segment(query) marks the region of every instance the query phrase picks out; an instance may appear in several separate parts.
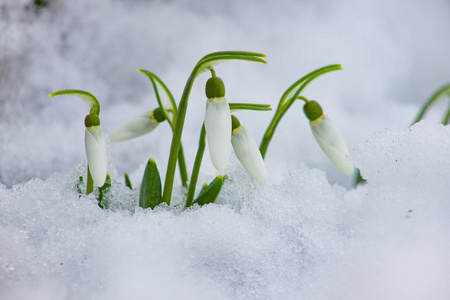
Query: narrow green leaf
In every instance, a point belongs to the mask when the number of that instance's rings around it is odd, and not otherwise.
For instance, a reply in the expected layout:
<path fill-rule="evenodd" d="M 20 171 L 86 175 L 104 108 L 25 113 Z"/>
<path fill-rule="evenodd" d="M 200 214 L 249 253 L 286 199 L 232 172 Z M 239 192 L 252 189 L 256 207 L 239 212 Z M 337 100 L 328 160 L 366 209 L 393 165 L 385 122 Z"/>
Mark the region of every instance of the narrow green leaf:
<path fill-rule="evenodd" d="M 148 162 L 146 167 L 140 189 L 139 206 L 145 209 L 149 207 L 153 209 L 163 201 L 162 196 L 161 181 L 159 172 L 156 165 L 156 162 L 151 158 Z"/>
<path fill-rule="evenodd" d="M 148 77 L 152 83 L 158 103 L 163 112 L 163 113 L 167 120 L 171 120 L 171 125 L 173 128 L 173 123 L 176 118 L 177 106 L 173 96 L 167 86 L 163 82 L 160 78 L 153 73 L 147 70 L 142 69 L 138 69 L 138 72 L 142 73 Z M 172 121 L 167 111 L 170 106 L 174 116 Z"/>
<path fill-rule="evenodd" d="M 132 189 L 132 186 L 131 181 L 128 174 L 126 173 L 124 173 L 125 183 L 125 184 L 128 188 Z"/>
<path fill-rule="evenodd" d="M 308 83 L 309 83 L 314 79 L 326 73 L 333 71 L 342 70 L 342 66 L 338 64 L 334 64 L 336 65 L 329 65 L 315 70 L 309 73 L 298 80 L 288 88 L 282 96 L 281 101 L 280 99 L 279 107 L 283 106 L 285 102 L 289 100 L 296 95 L 299 95 L 299 90 L 301 91 L 305 86 L 302 87 L 301 85 L 308 80 L 311 79 Z"/>
<path fill-rule="evenodd" d="M 267 104 L 260 104 L 242 103 L 229 103 L 230 110 L 234 111 L 243 110 L 265 111 L 270 111 L 272 110 L 271 105 Z"/>
<path fill-rule="evenodd" d="M 83 176 L 79 176 L 79 179 L 76 185 L 76 188 L 79 194 L 83 194 L 82 189 L 82 185 L 84 184 L 84 180 Z"/>
<path fill-rule="evenodd" d="M 194 202 L 195 203 L 199 204 L 201 206 L 206 205 L 204 204 L 214 203 L 216 199 L 220 192 L 224 180 L 223 176 L 218 175 L 206 188 L 204 186 L 198 196 Z"/>
<path fill-rule="evenodd" d="M 221 52 L 205 56 L 205 57 L 200 60 L 197 64 L 195 68 L 195 76 L 198 76 L 203 73 L 209 70 L 217 65 L 226 61 L 233 60 L 240 60 L 257 62 L 267 64 L 267 62 L 259 57 L 265 57 L 265 55 L 257 53 L 259 55 L 251 55 L 256 54 L 251 52 L 233 51 L 227 52 Z M 245 53 L 244 55 L 241 53 Z"/>
<path fill-rule="evenodd" d="M 101 187 L 99 187 L 99 192 L 98 203 L 99 207 L 103 208 L 103 209 L 107 208 L 107 205 L 104 200 L 106 200 L 105 197 L 110 191 L 111 189 L 111 179 L 109 174 L 107 173 L 106 179 L 104 185 Z"/>
<path fill-rule="evenodd" d="M 100 106 L 98 101 L 91 93 L 82 90 L 66 89 L 67 90 L 62 90 L 54 92 L 48 95 L 51 97 L 62 95 L 71 95 L 75 96 L 79 98 L 89 105 L 91 108 L 93 113 L 99 115 L 100 111 Z"/>
<path fill-rule="evenodd" d="M 208 186 L 207 182 L 206 184 L 205 182 L 204 185 L 203 185 L 199 194 L 201 194 Z"/>

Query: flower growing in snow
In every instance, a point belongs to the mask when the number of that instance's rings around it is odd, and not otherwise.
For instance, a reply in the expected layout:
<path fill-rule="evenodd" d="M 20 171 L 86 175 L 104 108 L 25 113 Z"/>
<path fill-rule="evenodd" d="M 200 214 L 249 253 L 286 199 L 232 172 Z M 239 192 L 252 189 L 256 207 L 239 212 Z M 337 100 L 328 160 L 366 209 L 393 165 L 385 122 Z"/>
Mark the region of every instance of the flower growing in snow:
<path fill-rule="evenodd" d="M 141 114 L 130 119 L 116 127 L 110 134 L 111 141 L 116 142 L 124 141 L 138 137 L 150 132 L 156 128 L 159 123 L 165 120 L 165 118 L 160 108 L 156 108 L 158 109 Z"/>
<path fill-rule="evenodd" d="M 315 101 L 308 101 L 303 108 L 305 114 L 310 121 L 310 126 L 313 134 L 320 147 L 335 166 L 343 173 L 349 176 L 353 174 L 354 170 L 353 164 L 347 160 L 349 153 L 348 149 L 342 135 L 335 125 L 324 115 L 321 106 Z"/>
<path fill-rule="evenodd" d="M 99 117 L 95 114 L 91 113 L 85 117 L 85 146 L 89 169 L 91 175 L 95 185 L 100 187 L 104 185 L 106 179 L 107 169 L 106 139 L 103 131 L 100 125 L 100 121 Z"/>
<path fill-rule="evenodd" d="M 265 165 L 259 149 L 254 140 L 244 127 L 240 123 L 238 119 L 232 114 L 232 132 L 231 141 L 235 153 L 240 162 L 250 175 L 251 177 L 260 182 L 265 183 L 267 180 L 267 174 Z"/>
<path fill-rule="evenodd" d="M 231 132 L 232 128 L 231 119 L 231 112 L 225 96 L 225 90 L 223 82 L 220 78 L 214 76 L 207 81 L 206 88 L 207 103 L 204 123 L 211 159 L 215 167 L 218 171 L 223 172 L 228 164 L 230 152 Z"/>

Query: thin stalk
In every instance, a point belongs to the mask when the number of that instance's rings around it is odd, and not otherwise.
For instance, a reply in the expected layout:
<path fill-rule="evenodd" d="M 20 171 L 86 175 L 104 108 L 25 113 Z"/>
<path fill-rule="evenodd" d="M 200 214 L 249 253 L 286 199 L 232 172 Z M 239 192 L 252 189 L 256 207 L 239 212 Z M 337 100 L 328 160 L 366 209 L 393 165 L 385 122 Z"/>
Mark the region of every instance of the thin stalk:
<path fill-rule="evenodd" d="M 188 100 L 197 72 L 197 68 L 194 68 L 185 86 L 178 108 L 178 114 L 175 123 L 172 140 L 167 169 L 164 188 L 163 195 L 163 201 L 170 205 L 171 196 L 172 194 L 173 184 L 177 158 L 179 153 L 181 142 L 181 137 L 184 125 L 188 102 Z"/>
<path fill-rule="evenodd" d="M 447 85 L 443 87 L 434 93 L 431 97 L 425 104 L 419 112 L 419 113 L 411 125 L 413 125 L 421 120 L 428 109 L 433 103 L 441 97 L 445 95 L 450 93 L 450 84 L 447 84 Z"/>
<path fill-rule="evenodd" d="M 450 119 L 450 104 L 449 107 L 447 110 L 446 114 L 445 114 L 443 119 L 441 123 L 444 125 L 450 124 L 449 123 Z"/>
<path fill-rule="evenodd" d="M 324 67 L 314 71 L 306 75 L 299 80 L 295 83 L 283 94 L 276 112 L 264 135 L 260 145 L 260 151 L 263 158 L 264 159 L 268 147 L 276 129 L 279 123 L 284 115 L 295 101 L 295 100 L 300 99 L 305 101 L 309 101 L 307 99 L 299 95 L 308 84 L 318 77 L 329 72 L 343 69 L 340 65 L 332 65 L 330 66 Z M 301 85 L 293 95 L 286 102 L 285 99 L 300 83 Z M 304 81 L 303 85 L 301 83 Z"/>
<path fill-rule="evenodd" d="M 88 195 L 93 192 L 94 188 L 94 184 L 93 179 L 90 172 L 89 166 L 88 164 L 87 171 L 87 180 L 86 195 Z"/>
<path fill-rule="evenodd" d="M 192 203 L 194 196 L 196 186 L 199 173 L 205 148 L 206 144 L 205 137 L 206 139 L 206 132 L 204 124 L 203 125 L 201 131 L 199 140 L 199 144 L 195 160 L 192 173 L 187 196 L 185 207 L 188 207 L 192 205 Z"/>

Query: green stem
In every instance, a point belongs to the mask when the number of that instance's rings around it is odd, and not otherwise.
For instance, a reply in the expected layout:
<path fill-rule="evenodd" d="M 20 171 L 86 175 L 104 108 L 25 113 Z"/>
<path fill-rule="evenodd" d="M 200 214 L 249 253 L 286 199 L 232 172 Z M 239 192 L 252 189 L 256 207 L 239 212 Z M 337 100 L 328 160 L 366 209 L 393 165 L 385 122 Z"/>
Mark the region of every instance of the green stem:
<path fill-rule="evenodd" d="M 185 207 L 188 207 L 192 205 L 192 203 L 194 196 L 196 186 L 199 173 L 205 148 L 206 144 L 205 137 L 206 139 L 206 132 L 204 124 L 203 125 L 201 131 L 199 140 L 199 144 L 195 160 L 192 173 L 187 196 Z"/>
<path fill-rule="evenodd" d="M 204 57 L 197 63 L 187 81 L 178 107 L 178 114 L 175 120 L 175 125 L 168 162 L 164 188 L 163 197 L 163 201 L 170 205 L 177 157 L 180 149 L 182 133 L 188 104 L 189 95 L 196 77 L 206 71 L 211 69 L 216 65 L 223 62 L 231 60 L 242 60 L 262 63 L 266 64 L 266 61 L 259 57 L 264 57 L 267 55 L 252 52 L 236 51 L 226 51 L 224 52 L 218 52 L 209 54 Z"/>
<path fill-rule="evenodd" d="M 89 165 L 87 168 L 87 180 L 86 195 L 88 195 L 93 192 L 94 188 L 94 184 L 93 179 L 90 172 Z"/>
<path fill-rule="evenodd" d="M 446 114 L 445 114 L 443 119 L 441 123 L 444 125 L 450 124 L 449 123 L 450 119 L 450 104 L 449 107 L 447 110 Z"/>
<path fill-rule="evenodd" d="M 178 162 L 181 179 L 183 187 L 188 187 L 188 176 L 184 154 L 183 147 L 181 143 L 180 142 L 180 147 L 178 155 Z"/>
<path fill-rule="evenodd" d="M 300 99 L 306 102 L 309 100 L 302 96 L 299 96 L 305 87 L 315 79 L 320 76 L 329 72 L 333 71 L 342 70 L 342 67 L 339 65 L 331 65 L 316 70 L 306 75 L 300 79 L 288 88 L 281 98 L 276 112 L 264 135 L 260 145 L 260 151 L 263 158 L 264 159 L 268 147 L 276 129 L 279 123 L 284 115 L 295 101 L 296 99 Z M 301 86 L 294 92 L 295 88 L 301 84 Z"/>
<path fill-rule="evenodd" d="M 170 202 L 173 188 L 174 174 L 176 166 L 177 157 L 179 153 L 181 142 L 181 137 L 183 129 L 187 108 L 189 95 L 193 85 L 197 72 L 197 68 L 194 68 L 185 86 L 178 108 L 178 113 L 176 118 L 175 123 L 171 146 L 165 181 L 163 196 L 163 201 L 170 205 Z"/>
<path fill-rule="evenodd" d="M 420 121 L 421 120 L 428 109 L 434 102 L 446 94 L 450 93 L 450 84 L 448 84 L 440 89 L 434 93 L 431 97 L 425 104 L 419 112 L 419 113 L 411 125 L 411 126 Z"/>

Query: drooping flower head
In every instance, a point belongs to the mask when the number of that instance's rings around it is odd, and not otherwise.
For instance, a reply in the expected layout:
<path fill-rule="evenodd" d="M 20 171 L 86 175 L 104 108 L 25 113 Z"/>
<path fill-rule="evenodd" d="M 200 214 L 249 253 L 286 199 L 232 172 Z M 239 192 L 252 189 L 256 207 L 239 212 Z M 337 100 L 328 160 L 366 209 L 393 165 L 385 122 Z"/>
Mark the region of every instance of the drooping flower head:
<path fill-rule="evenodd" d="M 116 142 L 124 141 L 138 137 L 143 135 L 152 131 L 156 128 L 159 123 L 165 120 L 164 114 L 162 112 L 161 108 L 156 108 L 158 109 L 141 114 L 130 119 L 116 127 L 110 134 L 111 141 Z"/>
<path fill-rule="evenodd" d="M 99 117 L 95 114 L 91 113 L 85 117 L 85 146 L 89 169 L 90 172 L 95 185 L 100 187 L 104 185 L 106 179 L 107 171 L 107 164 L 106 141 L 104 133 L 100 125 L 100 121 Z"/>
<path fill-rule="evenodd" d="M 235 153 L 240 162 L 250 175 L 251 177 L 260 182 L 265 183 L 267 180 L 267 174 L 265 165 L 257 144 L 245 128 L 233 114 L 232 117 L 232 132 L 231 141 Z"/>
<path fill-rule="evenodd" d="M 353 174 L 354 170 L 353 164 L 347 160 L 349 153 L 348 149 L 342 135 L 335 125 L 331 122 L 329 118 L 324 115 L 321 106 L 315 101 L 308 101 L 303 108 L 305 114 L 310 121 L 310 127 L 315 138 L 321 148 L 333 164 L 343 173 L 349 176 Z"/>
<path fill-rule="evenodd" d="M 225 89 L 223 81 L 219 78 L 214 76 L 208 80 L 205 89 L 207 100 L 204 124 L 211 158 L 213 164 L 218 171 L 223 172 L 228 164 L 230 152 L 231 134 L 232 127 L 231 124 L 231 112 L 225 96 Z"/>

